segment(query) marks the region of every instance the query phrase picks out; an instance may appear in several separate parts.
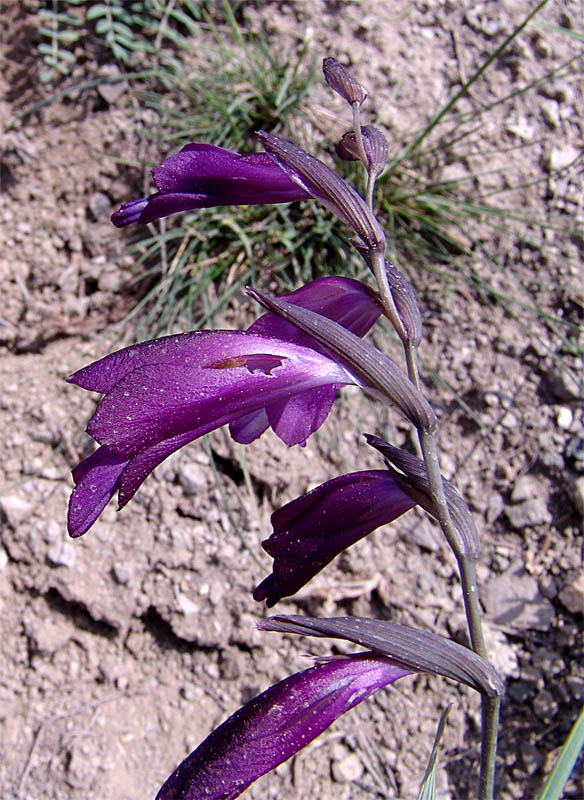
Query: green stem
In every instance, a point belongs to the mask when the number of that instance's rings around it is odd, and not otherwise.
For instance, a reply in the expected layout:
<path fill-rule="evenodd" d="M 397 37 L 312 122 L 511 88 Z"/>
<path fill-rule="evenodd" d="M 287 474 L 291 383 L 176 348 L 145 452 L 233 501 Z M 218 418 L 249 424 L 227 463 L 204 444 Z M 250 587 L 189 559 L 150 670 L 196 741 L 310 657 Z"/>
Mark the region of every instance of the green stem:
<path fill-rule="evenodd" d="M 495 785 L 495 774 L 499 717 L 501 701 L 501 696 L 487 697 L 482 695 L 482 732 L 481 755 L 479 786 L 479 800 L 493 800 Z"/>

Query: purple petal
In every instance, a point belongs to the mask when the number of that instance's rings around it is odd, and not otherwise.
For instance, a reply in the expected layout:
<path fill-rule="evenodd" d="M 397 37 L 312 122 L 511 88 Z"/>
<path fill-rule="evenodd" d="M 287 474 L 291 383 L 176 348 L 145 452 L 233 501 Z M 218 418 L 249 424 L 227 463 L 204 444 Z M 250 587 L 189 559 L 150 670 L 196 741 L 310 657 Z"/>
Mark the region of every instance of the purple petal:
<path fill-rule="evenodd" d="M 316 280 L 285 296 L 286 300 L 295 305 L 313 310 L 339 323 L 359 336 L 365 335 L 380 316 L 381 308 L 373 292 L 357 280 L 340 277 L 327 277 Z M 267 409 L 270 421 L 274 420 L 277 424 L 272 426 L 279 437 L 290 446 L 297 444 L 304 445 L 309 436 L 324 422 L 334 402 L 337 387 L 333 386 L 300 394 Z M 312 348 L 328 356 L 327 350 L 311 336 L 272 312 L 267 312 L 251 325 L 247 332 L 273 336 Z M 248 443 L 265 431 L 262 425 L 265 420 L 263 413 L 260 420 L 246 422 L 246 431 L 239 433 L 243 438 L 234 437 L 237 441 Z M 237 422 L 230 430 L 232 435 L 240 430 Z"/>
<path fill-rule="evenodd" d="M 249 444 L 261 436 L 270 425 L 265 408 L 260 410 L 252 412 L 233 421 L 229 425 L 229 431 L 232 438 L 237 442 L 243 444 Z"/>
<path fill-rule="evenodd" d="M 76 485 L 69 502 L 68 517 L 68 529 L 70 536 L 77 537 L 86 532 L 97 519 L 119 487 L 119 478 L 127 463 L 126 459 L 109 451 L 106 447 L 101 447 L 76 466 L 72 473 Z"/>
<path fill-rule="evenodd" d="M 123 227 L 129 224 L 139 221 L 142 213 L 148 205 L 149 199 L 147 198 L 142 198 L 122 204 L 119 210 L 112 215 L 111 220 L 116 227 Z"/>
<path fill-rule="evenodd" d="M 337 385 L 329 385 L 296 394 L 281 401 L 268 405 L 266 409 L 269 422 L 275 433 L 289 446 L 297 444 L 304 446 L 309 436 L 321 426 L 326 419 L 333 405 L 337 391 Z"/>
<path fill-rule="evenodd" d="M 415 502 L 400 487 L 388 471 L 378 470 L 353 473 L 335 478 L 287 504 L 272 514 L 271 520 L 274 532 L 263 544 L 264 549 L 274 558 L 273 571 L 256 589 L 253 596 L 256 601 L 266 600 L 271 607 L 283 597 L 293 595 L 340 553 L 380 526 L 392 521 L 414 506 Z"/>
<path fill-rule="evenodd" d="M 380 689 L 409 674 L 410 670 L 383 657 L 370 654 L 362 654 L 330 660 L 289 677 L 274 685 L 241 708 L 217 729 L 192 753 L 183 761 L 158 792 L 156 800 L 234 800 L 254 781 L 291 757 L 324 731 L 341 715 Z"/>

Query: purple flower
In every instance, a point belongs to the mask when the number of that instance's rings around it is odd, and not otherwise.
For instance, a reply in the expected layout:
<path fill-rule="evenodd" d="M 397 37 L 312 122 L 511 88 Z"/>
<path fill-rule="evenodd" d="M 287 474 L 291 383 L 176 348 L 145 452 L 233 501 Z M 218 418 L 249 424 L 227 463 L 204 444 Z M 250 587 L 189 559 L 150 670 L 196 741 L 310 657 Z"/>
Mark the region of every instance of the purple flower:
<path fill-rule="evenodd" d="M 233 436 L 239 441 L 250 442 L 270 426 L 287 445 L 302 444 L 326 419 L 339 386 L 360 381 L 320 349 L 316 342 L 274 314 L 267 313 L 247 331 L 210 331 L 177 335 L 139 344 L 112 354 L 75 373 L 67 380 L 89 390 L 104 394 L 86 430 L 102 446 L 73 470 L 75 486 L 69 505 L 68 528 L 71 536 L 78 536 L 87 531 L 117 491 L 120 508 L 126 505 L 152 470 L 175 450 L 223 424 L 231 423 Z M 370 292 L 356 281 L 340 278 L 324 278 L 292 294 L 293 303 L 316 307 L 323 313 L 363 335 L 379 316 L 379 306 Z"/>
<path fill-rule="evenodd" d="M 291 757 L 324 731 L 340 716 L 378 690 L 409 674 L 412 670 L 383 656 L 366 653 L 353 656 L 333 658 L 283 680 L 249 702 L 209 735 L 205 741 L 178 766 L 159 791 L 156 800 L 234 800 L 254 781 Z"/>
<path fill-rule="evenodd" d="M 312 196 L 293 180 L 265 153 L 239 154 L 214 145 L 194 143 L 185 146 L 180 152 L 170 157 L 152 171 L 157 192 L 149 197 L 125 203 L 111 218 L 114 225 L 120 227 L 136 222 L 144 224 L 180 211 L 226 205 L 277 203 L 306 199 Z"/>
<path fill-rule="evenodd" d="M 400 487 L 388 470 L 378 470 L 352 473 L 335 478 L 290 502 L 272 514 L 271 520 L 274 532 L 261 546 L 274 558 L 273 571 L 254 591 L 254 599 L 258 601 L 266 600 L 268 607 L 274 606 L 282 597 L 293 595 L 341 552 L 380 526 L 393 521 L 416 504 Z"/>

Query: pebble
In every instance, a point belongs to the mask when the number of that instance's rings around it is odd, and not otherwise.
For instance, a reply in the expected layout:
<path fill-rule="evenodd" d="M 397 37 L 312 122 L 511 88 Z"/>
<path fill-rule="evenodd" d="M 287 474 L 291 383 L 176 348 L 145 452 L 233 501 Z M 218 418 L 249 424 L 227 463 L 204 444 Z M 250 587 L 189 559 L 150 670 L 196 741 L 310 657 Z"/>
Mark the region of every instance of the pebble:
<path fill-rule="evenodd" d="M 6 552 L 2 546 L 0 544 L 0 571 L 3 571 L 6 567 L 8 563 L 8 556 Z"/>
<path fill-rule="evenodd" d="M 559 597 L 562 604 L 572 613 L 584 613 L 584 574 L 581 574 L 574 582 L 566 587 L 560 592 Z"/>
<path fill-rule="evenodd" d="M 124 565 L 120 564 L 115 564 L 112 569 L 112 575 L 116 583 L 120 585 L 125 585 L 129 583 L 131 576 L 130 570 Z"/>
<path fill-rule="evenodd" d="M 581 398 L 582 389 L 580 383 L 572 373 L 565 369 L 557 367 L 553 367 L 547 374 L 547 381 L 552 392 L 557 399 L 562 401 L 577 400 Z"/>
<path fill-rule="evenodd" d="M 195 463 L 191 462 L 182 465 L 178 468 L 177 473 L 178 480 L 186 495 L 194 495 L 206 489 L 207 483 L 205 472 L 201 466 Z"/>
<path fill-rule="evenodd" d="M 516 530 L 522 530 L 526 528 L 552 523 L 552 516 L 549 511 L 544 497 L 539 496 L 534 498 L 506 508 L 505 513 L 512 527 Z"/>
<path fill-rule="evenodd" d="M 552 604 L 542 596 L 536 580 L 526 572 L 521 563 L 515 563 L 506 572 L 488 582 L 481 592 L 481 597 L 492 623 L 509 629 L 526 630 L 532 629 L 548 631 L 555 613 Z"/>
<path fill-rule="evenodd" d="M 521 761 L 525 772 L 529 775 L 535 774 L 540 767 L 543 761 L 543 757 L 535 745 L 528 741 L 522 740 L 519 745 L 521 757 Z"/>
<path fill-rule="evenodd" d="M 584 472 L 584 434 L 580 434 L 573 437 L 568 443 L 565 449 L 565 455 L 569 462 L 572 468 L 579 472 Z"/>
<path fill-rule="evenodd" d="M 95 221 L 104 220 L 108 218 L 111 212 L 111 202 L 109 197 L 103 192 L 94 192 L 90 197 L 88 201 L 88 207 L 91 214 Z"/>
<path fill-rule="evenodd" d="M 584 517 L 584 475 L 580 475 L 571 481 L 568 485 L 569 494 L 577 511 Z"/>
<path fill-rule="evenodd" d="M 47 550 L 47 561 L 54 567 L 63 566 L 67 568 L 71 568 L 75 562 L 76 552 L 74 546 L 69 542 L 57 541 Z"/>
<path fill-rule="evenodd" d="M 574 417 L 572 412 L 570 408 L 566 407 L 561 407 L 557 409 L 556 420 L 557 426 L 561 429 L 566 430 L 570 428 L 573 422 Z"/>
<path fill-rule="evenodd" d="M 357 754 L 351 753 L 341 760 L 333 762 L 331 771 L 334 780 L 340 783 L 356 781 L 363 775 L 363 766 Z"/>
<path fill-rule="evenodd" d="M 533 710 L 537 717 L 543 721 L 550 722 L 557 712 L 558 708 L 558 704 L 551 693 L 544 689 L 539 692 L 534 699 L 533 704 Z"/>

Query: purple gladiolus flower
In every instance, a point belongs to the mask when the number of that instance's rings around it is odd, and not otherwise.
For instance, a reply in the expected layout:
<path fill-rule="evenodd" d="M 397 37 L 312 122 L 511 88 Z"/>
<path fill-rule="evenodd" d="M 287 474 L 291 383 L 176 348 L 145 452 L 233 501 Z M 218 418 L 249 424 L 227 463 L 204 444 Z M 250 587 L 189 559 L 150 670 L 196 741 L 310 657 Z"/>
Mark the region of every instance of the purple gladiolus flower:
<path fill-rule="evenodd" d="M 365 653 L 354 656 L 333 658 L 283 680 L 249 702 L 209 735 L 205 741 L 178 766 L 159 791 L 156 800 L 234 800 L 254 781 L 291 757 L 324 731 L 341 715 L 380 689 L 409 674 L 412 670 L 383 656 Z"/>
<path fill-rule="evenodd" d="M 123 204 L 111 217 L 114 226 L 121 227 L 135 222 L 144 224 L 178 212 L 201 208 L 228 205 L 281 203 L 310 198 L 310 194 L 293 180 L 266 153 L 239 154 L 214 145 L 194 143 L 185 146 L 180 152 L 170 157 L 152 171 L 154 182 L 158 191 L 153 195 Z"/>
<path fill-rule="evenodd" d="M 68 530 L 75 537 L 87 531 L 117 491 L 120 509 L 130 500 L 149 473 L 171 453 L 200 436 L 228 422 L 235 440 L 248 443 L 262 434 L 269 424 L 286 445 L 301 444 L 325 421 L 339 386 L 359 382 L 306 334 L 271 312 L 260 317 L 247 332 L 219 331 L 184 334 L 147 342 L 114 353 L 70 376 L 69 382 L 105 395 L 86 429 L 102 446 L 72 471 L 76 486 L 69 505 Z M 380 309 L 374 295 L 359 282 L 343 278 L 323 278 L 289 295 L 294 304 L 312 307 L 362 336 L 379 317 Z"/>
<path fill-rule="evenodd" d="M 84 388 L 104 394 L 86 430 L 102 447 L 76 468 L 74 475 L 77 484 L 70 501 L 68 523 L 70 535 L 79 536 L 91 526 L 115 492 L 119 490 L 120 507 L 127 503 L 148 474 L 171 453 L 189 442 L 226 423 L 264 408 L 276 433 L 288 444 L 294 444 L 297 436 L 296 420 L 287 416 L 270 415 L 270 406 L 296 394 L 330 385 L 339 386 L 357 382 L 343 367 L 315 350 L 271 337 L 236 331 L 208 331 L 166 337 L 127 348 L 104 358 L 75 373 L 67 380 Z M 322 420 L 317 412 L 312 423 L 318 426 Z M 301 420 L 302 436 L 306 430 L 307 420 Z"/>
<path fill-rule="evenodd" d="M 284 506 L 272 514 L 271 521 L 275 532 L 261 545 L 274 558 L 273 571 L 254 591 L 254 599 L 258 601 L 266 600 L 268 607 L 274 606 L 282 597 L 293 595 L 341 552 L 377 528 L 396 519 L 417 504 L 400 487 L 394 477 L 386 469 L 353 473 L 334 478 Z"/>

